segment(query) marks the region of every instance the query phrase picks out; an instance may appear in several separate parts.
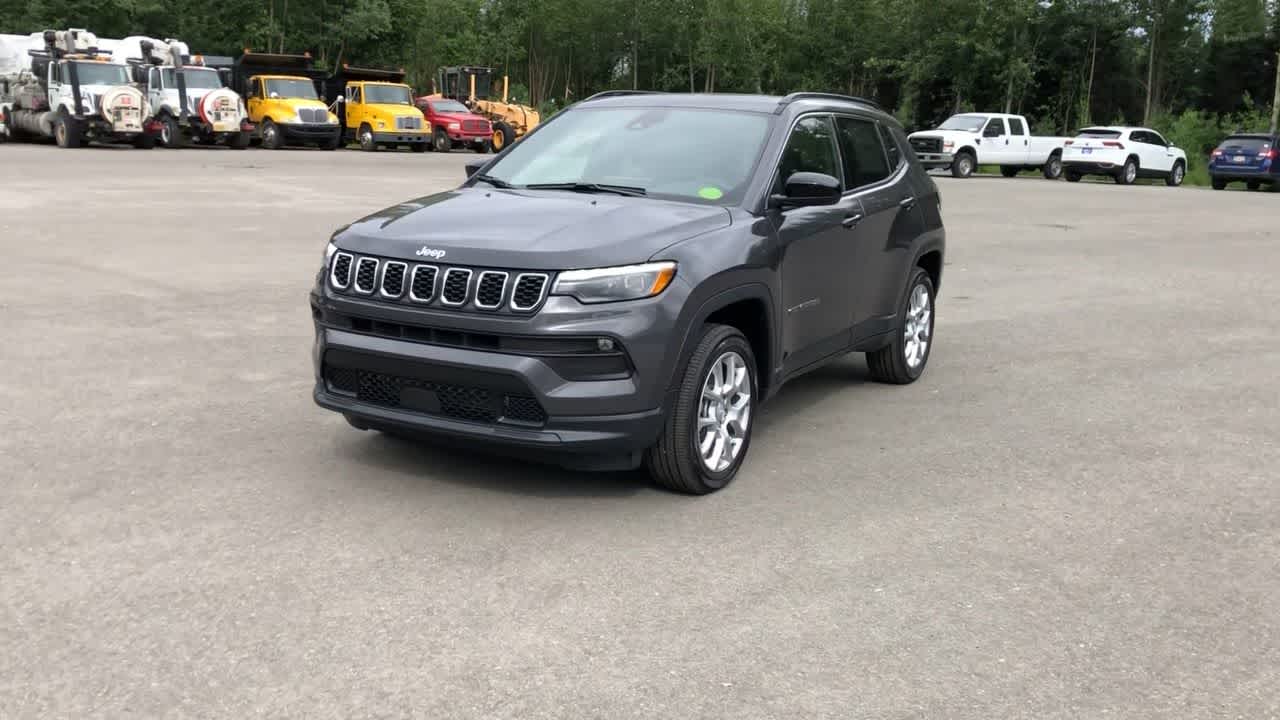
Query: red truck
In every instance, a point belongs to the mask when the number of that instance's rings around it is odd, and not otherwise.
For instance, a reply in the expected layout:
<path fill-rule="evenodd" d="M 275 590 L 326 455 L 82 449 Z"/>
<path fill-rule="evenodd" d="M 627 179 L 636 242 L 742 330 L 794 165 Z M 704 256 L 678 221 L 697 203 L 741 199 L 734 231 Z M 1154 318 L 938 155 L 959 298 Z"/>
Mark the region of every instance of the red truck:
<path fill-rule="evenodd" d="M 424 96 L 416 99 L 415 104 L 422 112 L 433 132 L 432 146 L 435 151 L 446 152 L 459 145 L 468 146 L 476 152 L 485 153 L 491 150 L 493 130 L 489 121 L 484 117 L 471 112 L 465 105 L 458 101 L 438 96 Z"/>

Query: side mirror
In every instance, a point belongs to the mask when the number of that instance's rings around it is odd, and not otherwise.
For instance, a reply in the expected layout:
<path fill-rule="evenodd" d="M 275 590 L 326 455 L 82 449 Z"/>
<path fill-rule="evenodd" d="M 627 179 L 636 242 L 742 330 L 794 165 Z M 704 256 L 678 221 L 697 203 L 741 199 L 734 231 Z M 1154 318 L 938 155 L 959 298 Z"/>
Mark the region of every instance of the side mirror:
<path fill-rule="evenodd" d="M 272 99 L 277 99 L 280 97 L 278 93 L 279 92 L 272 91 L 268 96 Z"/>
<path fill-rule="evenodd" d="M 334 102 L 337 103 L 345 103 L 346 99 L 345 95 L 340 94 L 338 95 L 337 95 Z"/>
<path fill-rule="evenodd" d="M 797 172 L 786 178 L 783 195 L 772 195 L 771 200 L 775 207 L 801 207 L 833 205 L 840 200 L 842 193 L 840 182 L 837 178 L 823 173 Z"/>
<path fill-rule="evenodd" d="M 471 177 L 489 162 L 489 160 L 485 158 L 480 158 L 482 159 L 470 160 L 464 166 L 465 174 L 468 179 Z"/>

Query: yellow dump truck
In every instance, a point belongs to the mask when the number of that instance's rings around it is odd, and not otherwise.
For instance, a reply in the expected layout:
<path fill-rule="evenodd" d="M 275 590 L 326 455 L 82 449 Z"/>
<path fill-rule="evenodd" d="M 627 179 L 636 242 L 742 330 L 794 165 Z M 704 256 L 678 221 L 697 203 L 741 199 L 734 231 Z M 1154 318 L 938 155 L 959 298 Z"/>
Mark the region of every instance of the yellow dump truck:
<path fill-rule="evenodd" d="M 289 145 L 316 145 L 329 151 L 342 145 L 341 128 L 338 116 L 332 112 L 318 94 L 316 84 L 324 79 L 327 74 L 314 68 L 310 53 L 299 55 L 246 52 L 233 63 L 231 85 L 245 100 L 250 121 L 255 125 L 255 138 L 265 148 L 274 149 Z"/>
<path fill-rule="evenodd" d="M 342 129 L 343 141 L 357 141 L 363 151 L 373 151 L 381 147 L 407 147 L 417 153 L 428 149 L 432 140 L 431 129 L 425 125 L 423 113 L 415 106 L 411 87 L 404 83 L 405 71 L 401 69 L 362 68 L 344 64 L 342 68 L 323 82 L 325 99 L 338 118 Z"/>

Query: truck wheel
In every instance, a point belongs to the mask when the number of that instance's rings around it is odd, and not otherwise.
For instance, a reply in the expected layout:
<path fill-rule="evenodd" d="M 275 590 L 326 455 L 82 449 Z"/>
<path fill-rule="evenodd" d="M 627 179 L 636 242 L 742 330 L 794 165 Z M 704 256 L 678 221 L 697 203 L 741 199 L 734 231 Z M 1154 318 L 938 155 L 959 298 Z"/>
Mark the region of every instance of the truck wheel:
<path fill-rule="evenodd" d="M 491 140 L 485 140 L 473 144 L 472 149 L 475 153 L 484 154 L 491 152 Z"/>
<path fill-rule="evenodd" d="M 57 117 L 54 122 L 54 137 L 57 144 L 60 148 L 79 148 L 82 142 L 82 132 L 76 120 L 63 111 Z"/>
<path fill-rule="evenodd" d="M 250 145 L 251 139 L 251 132 L 238 132 L 230 136 L 227 143 L 230 148 L 237 149 L 245 149 Z"/>
<path fill-rule="evenodd" d="M 361 125 L 358 132 L 358 140 L 361 150 L 368 152 L 377 151 L 377 146 L 371 126 L 366 123 Z"/>
<path fill-rule="evenodd" d="M 1115 183 L 1122 185 L 1132 185 L 1135 181 L 1137 177 L 1138 165 L 1136 158 L 1131 157 L 1126 160 L 1124 164 L 1115 176 Z"/>
<path fill-rule="evenodd" d="M 758 394 L 755 359 L 750 344 L 740 331 L 730 326 L 713 324 L 704 327 L 695 349 L 684 368 L 674 406 L 670 409 L 658 441 L 645 452 L 645 464 L 654 482 L 678 492 L 699 495 L 722 489 L 734 478 L 747 455 Z"/>
<path fill-rule="evenodd" d="M 1042 168 L 1042 173 L 1044 178 L 1050 180 L 1056 180 L 1061 177 L 1063 173 L 1063 169 L 1060 154 L 1054 153 Z"/>
<path fill-rule="evenodd" d="M 1065 178 L 1068 182 L 1073 183 L 1077 183 L 1082 179 L 1082 175 L 1080 173 L 1072 171 L 1065 171 Z"/>
<path fill-rule="evenodd" d="M 1019 172 L 1021 168 L 1014 166 L 1001 166 L 1000 169 L 1001 175 L 1006 178 L 1014 178 Z"/>
<path fill-rule="evenodd" d="M 951 167 L 952 176 L 956 178 L 968 178 L 973 174 L 976 164 L 976 160 L 970 151 L 961 151 L 953 160 Z"/>
<path fill-rule="evenodd" d="M 895 384 L 909 384 L 919 378 L 924 372 L 933 343 L 935 289 L 929 275 L 923 268 L 915 267 L 910 274 L 906 292 L 897 316 L 901 331 L 893 334 L 893 341 L 888 345 L 865 356 L 872 378 L 879 382 Z"/>
<path fill-rule="evenodd" d="M 186 143 L 186 138 L 182 133 L 180 127 L 176 118 L 167 113 L 161 116 L 160 144 L 165 147 L 170 148 L 176 148 L 183 147 Z"/>
<path fill-rule="evenodd" d="M 262 147 L 266 149 L 278 149 L 283 146 L 283 136 L 276 124 L 269 119 L 264 119 L 261 126 Z"/>
<path fill-rule="evenodd" d="M 1182 161 L 1176 161 L 1171 171 L 1166 177 L 1166 185 L 1170 187 L 1176 187 L 1181 185 L 1185 177 L 1185 170 Z"/>
<path fill-rule="evenodd" d="M 515 131 L 508 123 L 500 121 L 493 124 L 493 132 L 491 144 L 493 153 L 500 152 L 515 141 Z"/>
<path fill-rule="evenodd" d="M 452 142 L 447 133 L 443 128 L 437 128 L 434 133 L 433 140 L 433 149 L 437 152 L 449 152 L 452 146 Z"/>
<path fill-rule="evenodd" d="M 133 142 L 133 146 L 138 149 L 142 149 L 149 150 L 155 148 L 157 140 L 156 136 L 145 132 L 136 137 Z"/>

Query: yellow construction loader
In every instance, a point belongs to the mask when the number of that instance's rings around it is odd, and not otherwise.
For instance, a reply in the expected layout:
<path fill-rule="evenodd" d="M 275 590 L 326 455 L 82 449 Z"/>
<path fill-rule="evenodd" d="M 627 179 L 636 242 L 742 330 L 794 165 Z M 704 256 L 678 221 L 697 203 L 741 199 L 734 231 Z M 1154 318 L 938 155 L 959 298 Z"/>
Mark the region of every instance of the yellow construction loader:
<path fill-rule="evenodd" d="M 497 153 L 534 128 L 540 123 L 540 115 L 534 108 L 508 101 L 509 84 L 507 76 L 501 77 L 501 95 L 497 96 L 492 68 L 474 66 L 443 67 L 439 71 L 438 95 L 462 102 L 474 112 L 488 118 L 492 124 L 492 150 Z"/>

